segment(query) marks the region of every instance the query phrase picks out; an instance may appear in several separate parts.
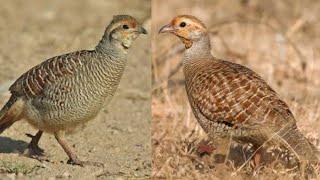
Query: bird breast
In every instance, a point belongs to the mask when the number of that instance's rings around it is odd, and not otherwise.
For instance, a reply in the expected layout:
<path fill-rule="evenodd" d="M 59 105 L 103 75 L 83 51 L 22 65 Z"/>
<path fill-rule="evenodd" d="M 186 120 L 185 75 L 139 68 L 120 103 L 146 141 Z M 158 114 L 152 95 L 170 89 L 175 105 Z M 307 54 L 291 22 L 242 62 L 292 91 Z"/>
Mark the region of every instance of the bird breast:
<path fill-rule="evenodd" d="M 30 100 L 30 104 L 27 109 L 27 115 L 29 120 L 38 122 L 30 124 L 37 124 L 44 127 L 51 126 L 51 127 L 64 128 L 70 124 L 74 125 L 83 123 L 94 118 L 103 107 L 106 104 L 110 101 L 117 88 L 124 70 L 125 64 L 124 62 L 116 61 L 98 61 L 94 60 L 84 65 L 80 68 L 72 75 L 61 79 L 57 82 L 45 88 L 42 96 L 38 96 Z"/>

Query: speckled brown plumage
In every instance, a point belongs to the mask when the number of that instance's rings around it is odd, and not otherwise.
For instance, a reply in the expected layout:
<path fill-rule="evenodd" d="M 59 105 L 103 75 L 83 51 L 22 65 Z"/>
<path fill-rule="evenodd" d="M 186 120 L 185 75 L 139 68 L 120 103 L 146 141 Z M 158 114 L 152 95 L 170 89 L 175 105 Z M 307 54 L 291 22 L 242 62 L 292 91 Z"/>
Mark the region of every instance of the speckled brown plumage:
<path fill-rule="evenodd" d="M 55 83 L 59 79 L 71 75 L 78 69 L 83 65 L 80 57 L 84 56 L 92 52 L 88 51 L 78 51 L 76 52 L 51 58 L 40 64 L 34 67 L 27 72 L 22 75 L 9 89 L 12 93 L 17 94 L 22 94 L 30 98 L 38 96 L 42 94 L 45 87 Z"/>
<path fill-rule="evenodd" d="M 131 46 L 132 42 L 141 34 L 146 34 L 146 30 L 139 24 L 135 18 L 127 15 L 120 15 L 112 17 L 113 19 L 106 29 L 101 41 L 97 45 L 94 50 L 82 50 L 58 56 L 51 58 L 32 68 L 21 76 L 9 89 L 12 95 L 10 99 L 0 112 L 0 133 L 17 121 L 23 118 L 40 131 L 35 136 L 29 135 L 32 139 L 29 148 L 31 154 L 42 155 L 43 150 L 38 147 L 38 142 L 43 132 L 52 133 L 70 158 L 69 163 L 80 165 L 84 165 L 85 162 L 79 160 L 69 147 L 63 138 L 65 132 L 71 131 L 95 117 L 105 104 L 109 102 L 116 90 L 124 71 L 127 59 L 127 51 Z"/>
<path fill-rule="evenodd" d="M 295 119 L 288 106 L 279 96 L 261 77 L 251 70 L 241 65 L 213 57 L 210 52 L 211 48 L 209 35 L 205 26 L 194 17 L 183 15 L 175 18 L 167 25 L 161 28 L 160 33 L 165 32 L 169 32 L 178 36 L 186 46 L 183 60 L 185 80 L 185 86 L 190 104 L 194 114 L 202 128 L 213 137 L 220 137 L 224 138 L 232 136 L 233 139 L 241 143 L 251 143 L 257 148 L 261 146 L 267 141 L 286 147 L 299 159 L 303 161 L 307 161 L 318 162 L 318 156 L 315 148 L 301 133 L 297 128 Z"/>

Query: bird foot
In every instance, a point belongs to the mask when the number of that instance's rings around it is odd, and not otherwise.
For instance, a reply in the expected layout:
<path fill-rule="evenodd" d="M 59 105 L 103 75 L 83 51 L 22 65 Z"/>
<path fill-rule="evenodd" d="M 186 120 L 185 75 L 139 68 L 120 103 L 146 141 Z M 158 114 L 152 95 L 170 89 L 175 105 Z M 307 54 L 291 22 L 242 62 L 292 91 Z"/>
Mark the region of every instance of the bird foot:
<path fill-rule="evenodd" d="M 76 158 L 77 159 L 69 159 L 67 162 L 67 164 L 76 165 L 78 165 L 82 167 L 87 166 L 93 166 L 100 167 L 104 167 L 104 164 L 99 162 L 86 161 L 82 161 Z"/>
<path fill-rule="evenodd" d="M 197 152 L 200 156 L 207 155 L 211 155 L 216 148 L 213 146 L 208 143 L 210 142 L 205 141 L 204 142 L 200 142 L 198 145 Z"/>
<path fill-rule="evenodd" d="M 32 139 L 28 146 L 28 147 L 24 153 L 27 156 L 40 161 L 41 162 L 45 161 L 49 161 L 45 156 L 44 150 L 38 146 L 38 142 L 41 136 L 42 132 L 36 134 L 38 135 L 25 134 Z"/>
<path fill-rule="evenodd" d="M 262 159 L 261 161 L 262 156 L 261 152 L 258 150 L 259 151 L 255 153 L 251 161 L 251 163 L 250 163 L 255 173 L 256 172 L 262 167 Z"/>
<path fill-rule="evenodd" d="M 30 155 L 41 156 L 45 156 L 44 151 L 44 150 L 37 145 L 33 144 L 29 144 L 28 149 L 28 154 Z"/>
<path fill-rule="evenodd" d="M 38 146 L 38 142 L 40 138 L 40 137 L 35 136 L 30 134 L 25 134 L 32 139 L 28 146 L 28 154 L 31 155 L 40 156 L 44 156 L 44 150 Z"/>

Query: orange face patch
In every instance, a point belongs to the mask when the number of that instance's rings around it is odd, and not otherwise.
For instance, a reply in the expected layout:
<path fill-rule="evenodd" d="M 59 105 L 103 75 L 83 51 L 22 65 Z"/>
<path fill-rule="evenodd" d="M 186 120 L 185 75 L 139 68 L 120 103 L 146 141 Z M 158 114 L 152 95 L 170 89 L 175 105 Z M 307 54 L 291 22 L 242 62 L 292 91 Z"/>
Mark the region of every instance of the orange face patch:
<path fill-rule="evenodd" d="M 125 24 L 126 24 L 131 28 L 136 28 L 137 24 L 137 22 L 133 20 L 126 20 L 122 22 Z"/>
<path fill-rule="evenodd" d="M 188 39 L 190 35 L 190 32 L 199 31 L 204 31 L 206 30 L 204 24 L 199 20 L 192 16 L 186 15 L 181 15 L 183 16 L 179 16 L 173 19 L 170 24 L 172 27 L 176 27 L 177 29 L 175 32 L 175 34 L 181 37 Z M 183 22 L 187 23 L 185 27 L 180 27 L 180 24 Z"/>
<path fill-rule="evenodd" d="M 136 28 L 137 24 L 135 21 L 132 21 L 130 24 L 130 25 L 132 28 Z"/>
<path fill-rule="evenodd" d="M 185 19 L 190 21 L 194 23 L 194 24 L 198 24 L 201 29 L 206 29 L 206 27 L 204 23 L 194 16 L 188 15 L 182 15 L 178 16 L 174 19 Z"/>
<path fill-rule="evenodd" d="M 170 25 L 171 23 L 171 26 L 177 26 L 178 24 L 179 19 L 175 18 L 171 21 Z"/>
<path fill-rule="evenodd" d="M 192 36 L 191 38 L 193 32 L 195 34 L 199 32 L 205 32 L 207 31 L 205 26 L 200 20 L 193 16 L 187 15 L 182 15 L 178 16 L 173 19 L 172 20 L 169 25 L 172 29 L 170 32 L 174 34 L 179 37 L 184 44 L 187 49 L 191 47 L 193 43 Z M 181 23 L 185 23 L 186 24 L 181 24 Z"/>

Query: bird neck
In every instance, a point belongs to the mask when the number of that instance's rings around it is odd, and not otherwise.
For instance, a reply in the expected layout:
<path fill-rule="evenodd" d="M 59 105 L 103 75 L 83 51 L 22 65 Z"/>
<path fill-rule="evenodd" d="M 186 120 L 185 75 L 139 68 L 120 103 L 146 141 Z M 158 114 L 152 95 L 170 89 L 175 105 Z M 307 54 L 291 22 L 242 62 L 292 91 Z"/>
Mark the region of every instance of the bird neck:
<path fill-rule="evenodd" d="M 183 63 L 186 64 L 191 63 L 189 62 L 194 61 L 202 59 L 212 58 L 211 49 L 210 38 L 208 34 L 206 34 L 202 36 L 197 40 L 195 42 L 194 40 L 191 47 L 185 50 L 184 54 Z"/>
<path fill-rule="evenodd" d="M 116 59 L 126 59 L 127 55 L 127 51 L 121 44 L 121 42 L 111 38 L 107 30 L 106 31 L 102 38 L 98 44 L 95 48 L 95 51 L 100 54 L 102 55 L 113 56 L 115 60 Z"/>
<path fill-rule="evenodd" d="M 94 52 L 96 58 L 97 59 L 91 62 L 95 64 L 93 67 L 97 68 L 95 71 L 99 73 L 99 78 L 108 81 L 109 77 L 113 77 L 116 83 L 117 82 L 118 83 L 122 75 L 127 62 L 127 53 L 122 52 L 124 51 L 123 46 L 119 47 L 113 40 L 108 38 L 104 36 L 98 44 L 95 49 Z"/>
<path fill-rule="evenodd" d="M 185 77 L 185 80 L 188 81 L 193 78 L 196 72 L 197 74 L 198 69 L 201 69 L 208 61 L 209 60 L 210 61 L 214 59 L 211 53 L 211 48 L 209 35 L 205 34 L 207 35 L 201 37 L 198 41 L 194 41 L 191 47 L 185 50 L 183 60 L 183 69 Z"/>
<path fill-rule="evenodd" d="M 118 46 L 111 42 L 107 39 L 102 38 L 102 39 L 96 47 L 92 55 L 96 58 L 92 58 L 88 64 L 87 62 L 87 68 L 90 72 L 94 80 L 95 80 L 93 85 L 100 90 L 96 91 L 101 95 L 105 97 L 109 96 L 114 94 L 119 84 L 121 78 L 125 69 L 127 62 L 127 54 L 122 51 Z"/>

